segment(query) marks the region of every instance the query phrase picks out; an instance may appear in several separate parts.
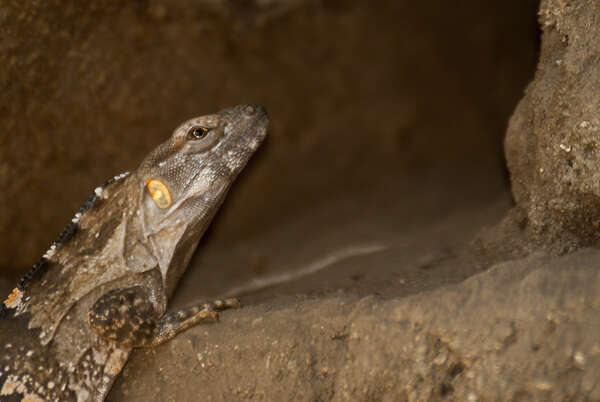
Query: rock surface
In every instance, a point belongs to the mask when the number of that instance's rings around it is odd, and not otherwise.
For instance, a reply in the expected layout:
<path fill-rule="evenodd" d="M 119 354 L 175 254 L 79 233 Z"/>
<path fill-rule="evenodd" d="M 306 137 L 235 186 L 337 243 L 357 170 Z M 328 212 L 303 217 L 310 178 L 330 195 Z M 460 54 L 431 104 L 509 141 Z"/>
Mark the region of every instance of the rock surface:
<path fill-rule="evenodd" d="M 386 300 L 375 296 L 356 299 L 343 294 L 271 305 L 259 305 L 225 315 L 219 325 L 193 329 L 158 350 L 141 352 L 131 362 L 111 395 L 111 401 L 144 400 L 150 395 L 156 395 L 156 400 L 267 400 L 288 401 L 345 400 L 538 400 L 551 401 L 600 399 L 600 342 L 597 335 L 600 330 L 600 296 L 597 290 L 600 286 L 600 251 L 584 250 L 557 260 L 539 255 L 498 265 L 457 285 L 399 299 Z"/>
<path fill-rule="evenodd" d="M 367 199 L 355 199 L 362 206 L 374 202 L 378 207 L 353 220 L 347 199 L 337 200 L 285 222 L 287 226 L 224 249 L 202 247 L 173 304 L 180 305 L 220 295 L 224 290 L 215 285 L 226 283 L 234 287 L 250 278 L 301 269 L 328 258 L 327 250 L 338 250 L 342 244 L 384 244 L 383 251 L 338 261 L 318 272 L 288 284 L 241 296 L 246 308 L 223 313 L 219 324 L 195 327 L 160 348 L 136 351 L 112 391 L 109 401 L 150 400 L 275 400 L 279 401 L 432 400 L 597 400 L 600 396 L 600 340 L 599 250 L 585 249 L 560 258 L 541 253 L 488 266 L 487 253 L 479 254 L 477 243 L 468 243 L 482 227 L 495 224 L 509 208 L 509 199 L 498 183 L 464 200 L 465 184 L 418 178 L 421 188 L 404 197 L 402 204 L 387 202 L 390 185 L 371 188 Z M 260 272 L 252 272 L 248 252 L 260 252 L 264 259 Z M 319 220 L 324 225 L 317 235 L 311 228 Z M 407 195 L 414 184 L 397 190 Z M 438 201 L 443 193 L 446 203 Z"/>
<path fill-rule="evenodd" d="M 539 18 L 543 33 L 540 58 L 534 80 L 530 85 L 511 119 L 505 142 L 507 160 L 510 171 L 513 191 L 520 217 L 528 232 L 538 243 L 550 244 L 570 251 L 578 246 L 597 244 L 600 237 L 600 165 L 598 135 L 600 127 L 600 65 L 596 61 L 600 56 L 600 6 L 594 1 L 565 2 L 561 0 L 543 0 L 540 5 Z"/>

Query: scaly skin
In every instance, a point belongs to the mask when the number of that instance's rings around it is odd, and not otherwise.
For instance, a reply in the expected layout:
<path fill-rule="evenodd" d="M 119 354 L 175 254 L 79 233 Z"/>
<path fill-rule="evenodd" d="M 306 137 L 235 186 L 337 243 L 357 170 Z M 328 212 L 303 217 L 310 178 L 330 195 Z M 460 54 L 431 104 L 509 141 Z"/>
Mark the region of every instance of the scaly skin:
<path fill-rule="evenodd" d="M 241 105 L 210 115 L 191 119 L 176 129 L 171 137 L 148 155 L 136 171 L 117 176 L 95 190 L 58 239 L 30 273 L 26 275 L 0 307 L 0 400 L 31 401 L 55 400 L 66 401 L 103 401 L 133 348 L 157 345 L 202 320 L 214 320 L 220 310 L 240 306 L 235 299 L 213 302 L 166 313 L 167 304 L 199 241 L 222 202 L 230 186 L 265 137 L 268 121 L 265 110 L 260 106 Z"/>

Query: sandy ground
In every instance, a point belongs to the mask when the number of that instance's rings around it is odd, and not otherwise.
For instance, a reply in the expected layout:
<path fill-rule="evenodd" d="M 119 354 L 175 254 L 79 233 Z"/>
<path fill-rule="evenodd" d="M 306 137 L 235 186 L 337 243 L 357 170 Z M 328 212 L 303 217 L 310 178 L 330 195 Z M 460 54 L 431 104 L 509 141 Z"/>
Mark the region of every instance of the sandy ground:
<path fill-rule="evenodd" d="M 301 325 L 311 327 L 321 322 L 342 329 L 349 313 L 369 300 L 384 303 L 456 284 L 488 267 L 485 258 L 473 251 L 473 238 L 484 228 L 496 224 L 510 207 L 511 203 L 507 185 L 501 172 L 483 168 L 467 172 L 424 173 L 409 180 L 383 180 L 359 191 L 307 208 L 303 214 L 288 217 L 281 225 L 259 236 L 232 242 L 225 241 L 209 232 L 199 248 L 173 300 L 172 307 L 183 306 L 235 293 L 246 306 L 240 310 L 223 313 L 219 324 L 199 326 L 183 334 L 168 345 L 152 350 L 137 350 L 109 397 L 110 401 L 149 400 L 161 401 L 172 400 L 206 400 L 255 399 L 278 400 L 308 400 L 326 398 L 334 384 L 330 378 L 324 389 L 303 393 L 302 389 L 317 387 L 311 374 L 283 368 L 286 377 L 293 378 L 299 387 L 288 395 L 268 385 L 273 379 L 263 373 L 245 371 L 238 384 L 230 384 L 231 378 L 212 381 L 205 371 L 205 364 L 220 366 L 219 371 L 247 366 L 256 358 L 205 363 L 204 351 L 216 348 L 263 351 L 278 350 L 270 345 L 308 341 L 307 334 L 289 334 L 297 322 L 281 320 L 289 314 L 301 316 L 306 313 L 319 318 L 313 322 L 303 320 Z M 331 370 L 335 370 L 342 351 L 327 347 L 314 356 L 320 361 L 331 361 Z M 282 283 L 260 289 L 256 279 L 268 282 L 277 277 Z M 7 280 L 0 291 L 8 292 L 10 284 Z M 269 328 L 269 336 L 265 336 L 265 325 Z M 253 381 L 263 385 L 249 386 Z"/>
<path fill-rule="evenodd" d="M 227 245 L 210 236 L 200 248 L 172 303 L 175 307 L 210 299 L 252 283 L 251 279 L 321 268 L 319 271 L 290 282 L 240 296 L 245 305 L 241 310 L 223 312 L 220 323 L 197 326 L 157 349 L 136 351 L 110 395 L 109 401 L 258 400 L 288 401 L 341 400 L 596 400 L 600 395 L 599 379 L 600 347 L 596 335 L 600 322 L 597 318 L 600 252 L 588 248 L 564 257 L 535 253 L 519 259 L 486 252 L 478 235 L 484 230 L 487 241 L 503 241 L 485 228 L 497 224 L 512 204 L 502 175 L 490 175 L 484 169 L 464 174 L 423 175 L 392 189 L 389 183 L 379 183 L 366 191 L 307 209 L 306 214 L 289 218 L 283 226 L 260 237 Z M 492 180 L 480 180 L 483 173 Z"/>
<path fill-rule="evenodd" d="M 482 181 L 480 176 L 491 172 L 484 170 L 468 172 L 424 174 L 409 181 L 374 183 L 371 188 L 307 209 L 305 214 L 288 218 L 281 226 L 258 237 L 230 244 L 209 237 L 200 247 L 173 300 L 174 308 L 249 289 L 247 293 L 239 295 L 245 306 L 242 310 L 223 313 L 219 325 L 205 325 L 192 329 L 171 346 L 135 353 L 122 378 L 117 383 L 110 400 L 193 400 L 201 394 L 205 400 L 255 399 L 278 400 L 307 400 L 327 398 L 325 391 L 302 393 L 301 389 L 315 387 L 314 378 L 307 373 L 299 374 L 284 366 L 285 376 L 293 376 L 299 388 L 287 395 L 281 390 L 262 388 L 273 379 L 252 371 L 245 371 L 238 385 L 228 383 L 233 379 L 211 381 L 210 389 L 206 388 L 209 376 L 205 377 L 203 350 L 215 348 L 269 351 L 272 344 L 309 341 L 302 332 L 289 337 L 297 320 L 281 321 L 287 314 L 301 315 L 300 310 L 320 318 L 314 322 L 304 321 L 301 326 L 312 327 L 320 322 L 335 325 L 366 300 L 391 301 L 458 283 L 487 267 L 485 257 L 478 258 L 470 243 L 482 228 L 497 223 L 510 206 L 510 197 L 501 175 L 497 174 L 488 181 Z M 267 281 L 285 272 L 293 279 L 264 289 L 252 290 L 257 278 Z M 241 367 L 251 365 L 251 361 L 240 360 L 215 362 L 223 372 L 231 365 Z M 318 360 L 336 360 L 340 350 L 327 348 L 319 352 Z M 310 270 L 317 271 L 306 275 L 300 274 Z M 265 325 L 269 330 L 269 336 L 265 336 Z M 247 384 L 257 382 L 256 388 Z"/>
<path fill-rule="evenodd" d="M 209 235 L 205 245 L 200 247 L 181 284 L 172 304 L 179 305 L 200 295 L 213 298 L 243 291 L 248 287 L 252 292 L 244 297 L 247 303 L 270 300 L 275 297 L 299 294 L 315 296 L 339 291 L 360 297 L 374 293 L 386 298 L 399 297 L 460 281 L 481 269 L 476 263 L 466 263 L 462 250 L 483 227 L 497 223 L 510 205 L 510 194 L 498 174 L 487 182 L 480 179 L 484 172 L 445 173 L 435 172 L 420 175 L 405 181 L 387 179 L 354 193 L 342 195 L 306 209 L 303 214 L 288 217 L 280 226 L 265 233 L 233 244 L 219 239 L 213 242 Z M 253 289 L 258 278 L 268 282 L 272 278 L 287 273 L 295 280 L 267 289 Z M 300 277 L 302 271 L 319 270 L 313 274 Z"/>

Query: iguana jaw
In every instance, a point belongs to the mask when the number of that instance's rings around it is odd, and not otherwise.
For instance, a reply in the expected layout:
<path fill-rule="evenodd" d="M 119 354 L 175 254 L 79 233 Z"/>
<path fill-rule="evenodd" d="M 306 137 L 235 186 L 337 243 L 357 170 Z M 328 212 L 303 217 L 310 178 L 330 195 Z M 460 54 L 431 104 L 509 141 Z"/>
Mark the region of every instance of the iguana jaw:
<path fill-rule="evenodd" d="M 266 136 L 268 118 L 265 109 L 261 106 L 240 105 L 211 115 L 189 120 L 176 129 L 171 138 L 151 153 L 138 170 L 138 178 L 142 192 L 142 223 L 144 236 L 158 262 L 167 294 L 171 294 L 184 271 L 196 246 L 224 198 L 231 184 Z M 161 208 L 161 204 L 166 202 L 163 193 L 157 203 L 147 186 L 150 179 L 160 183 L 159 190 L 168 192 L 170 202 L 168 207 Z M 207 137 L 197 141 L 190 140 L 190 132 L 196 127 L 208 127 Z"/>

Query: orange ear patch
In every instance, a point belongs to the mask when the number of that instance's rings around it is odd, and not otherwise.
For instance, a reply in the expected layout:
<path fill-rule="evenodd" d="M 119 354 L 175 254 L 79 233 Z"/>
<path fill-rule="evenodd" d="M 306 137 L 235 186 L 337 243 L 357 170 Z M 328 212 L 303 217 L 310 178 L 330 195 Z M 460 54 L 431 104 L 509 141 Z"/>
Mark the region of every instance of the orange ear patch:
<path fill-rule="evenodd" d="M 157 179 L 151 178 L 146 181 L 146 187 L 154 202 L 158 208 L 163 209 L 167 208 L 171 205 L 172 201 L 170 193 L 168 187 L 161 181 Z"/>

